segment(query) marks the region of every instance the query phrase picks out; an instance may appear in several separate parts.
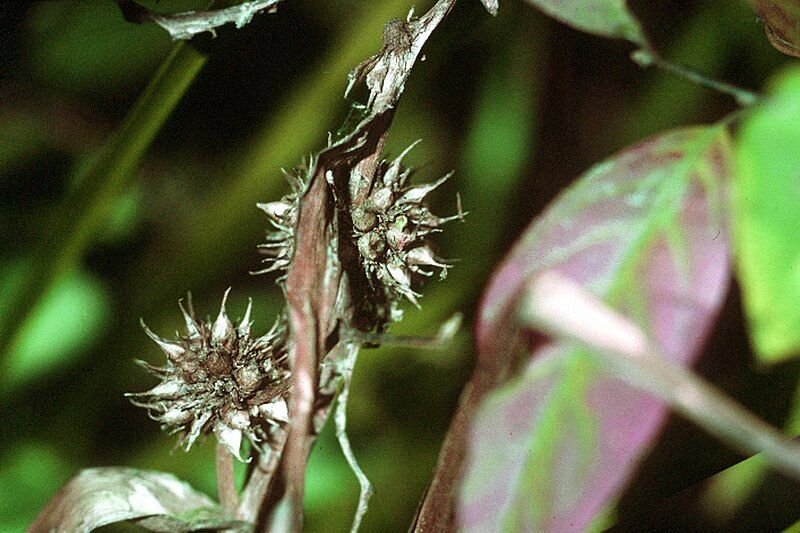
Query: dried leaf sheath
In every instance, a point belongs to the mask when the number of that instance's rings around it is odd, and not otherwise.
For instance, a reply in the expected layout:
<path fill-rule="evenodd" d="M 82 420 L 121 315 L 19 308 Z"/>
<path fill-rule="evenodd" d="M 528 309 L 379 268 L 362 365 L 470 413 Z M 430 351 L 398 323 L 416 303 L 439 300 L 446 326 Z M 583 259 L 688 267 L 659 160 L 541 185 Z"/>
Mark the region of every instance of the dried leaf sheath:
<path fill-rule="evenodd" d="M 291 423 L 285 452 L 288 488 L 296 510 L 295 528 L 299 530 L 301 525 L 298 521 L 301 517 L 304 479 L 307 456 L 307 438 L 310 433 L 313 407 L 319 380 L 318 366 L 325 352 L 325 341 L 330 330 L 340 276 L 338 261 L 329 246 L 335 239 L 329 185 L 319 168 L 312 177 L 308 190 L 303 197 L 298 220 L 296 246 L 294 260 L 289 268 L 286 281 L 288 312 L 293 341 L 293 389 L 290 408 Z"/>

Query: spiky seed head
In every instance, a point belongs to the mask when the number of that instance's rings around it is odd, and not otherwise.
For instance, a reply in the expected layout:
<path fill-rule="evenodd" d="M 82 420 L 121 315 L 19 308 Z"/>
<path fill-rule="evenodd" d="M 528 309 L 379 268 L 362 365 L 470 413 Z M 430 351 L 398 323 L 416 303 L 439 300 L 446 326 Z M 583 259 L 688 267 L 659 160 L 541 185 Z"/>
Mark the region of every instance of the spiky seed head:
<path fill-rule="evenodd" d="M 198 320 L 190 306 L 188 312 L 181 302 L 181 308 L 187 327 L 187 336 L 179 336 L 175 341 L 166 341 L 145 328 L 147 333 L 168 357 L 165 367 L 144 366 L 162 381 L 146 392 L 128 394 L 134 404 L 145 407 L 167 432 L 180 434 L 182 443 L 188 450 L 199 436 L 212 433 L 239 459 L 241 443 L 244 437 L 258 447 L 270 444 L 276 427 L 286 423 L 285 411 L 290 379 L 285 350 L 286 330 L 282 319 L 263 337 L 250 336 L 250 304 L 241 323 L 235 327 L 226 313 L 227 290 L 219 312 L 213 323 Z"/>
<path fill-rule="evenodd" d="M 258 208 L 267 214 L 272 228 L 266 231 L 266 243 L 259 247 L 262 253 L 268 256 L 263 262 L 270 264 L 265 268 L 254 273 L 258 274 L 285 270 L 290 264 L 294 254 L 294 246 L 296 225 L 299 214 L 299 202 L 307 181 L 305 175 L 307 171 L 299 168 L 295 174 L 284 172 L 292 188 L 291 192 L 278 201 L 256 204 Z"/>
<path fill-rule="evenodd" d="M 376 226 L 378 222 L 378 218 L 376 214 L 367 210 L 360 206 L 355 206 L 351 212 L 351 216 L 354 228 L 361 232 L 368 232 Z"/>
<path fill-rule="evenodd" d="M 425 202 L 426 197 L 448 179 L 450 174 L 430 184 L 410 187 L 406 183 L 413 170 L 404 166 L 401 159 L 418 143 L 414 143 L 392 162 L 382 164 L 363 204 L 352 206 L 351 213 L 355 240 L 367 278 L 376 286 L 383 286 L 389 307 L 395 307 L 399 298 L 406 297 L 415 304 L 417 295 L 412 288 L 414 274 L 431 275 L 431 269 L 441 269 L 442 275 L 450 265 L 436 258 L 426 238 L 443 224 L 460 216 L 441 218 L 431 212 Z M 389 312 L 386 316 L 396 316 L 397 313 Z"/>
<path fill-rule="evenodd" d="M 397 306 L 404 297 L 416 305 L 418 295 L 411 286 L 419 276 L 431 276 L 434 269 L 439 269 L 442 278 L 450 266 L 436 257 L 427 241 L 429 235 L 438 231 L 444 223 L 462 218 L 462 213 L 447 217 L 438 217 L 430 211 L 425 201 L 428 195 L 448 179 L 450 174 L 430 184 L 409 187 L 407 183 L 414 169 L 403 165 L 403 159 L 419 141 L 407 147 L 394 161 L 381 163 L 376 174 L 370 182 L 356 167 L 352 169 L 349 182 L 349 193 L 353 199 L 347 210 L 352 226 L 348 229 L 365 277 L 370 287 L 375 289 L 364 304 L 371 309 L 378 318 L 364 326 L 380 328 L 388 322 L 399 320 L 402 314 Z M 293 190 L 279 201 L 258 205 L 268 216 L 273 229 L 267 232 L 267 242 L 260 246 L 269 265 L 258 273 L 286 270 L 293 260 L 297 220 L 300 209 L 300 201 L 307 185 L 309 174 L 308 168 L 302 168 L 291 174 L 286 174 Z M 236 377 L 244 388 L 250 387 L 250 370 L 240 369 Z M 329 172 L 326 178 L 333 183 L 333 175 Z"/>

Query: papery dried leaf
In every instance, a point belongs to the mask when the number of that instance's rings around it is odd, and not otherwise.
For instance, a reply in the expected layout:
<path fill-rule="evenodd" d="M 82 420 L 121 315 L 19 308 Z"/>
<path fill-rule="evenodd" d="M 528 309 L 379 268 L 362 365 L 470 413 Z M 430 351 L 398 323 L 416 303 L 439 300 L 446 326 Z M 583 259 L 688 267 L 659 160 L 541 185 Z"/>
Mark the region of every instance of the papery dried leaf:
<path fill-rule="evenodd" d="M 641 46 L 647 46 L 647 40 L 638 21 L 631 13 L 626 4 L 626 0 L 527 0 L 532 4 L 551 16 L 577 29 L 606 37 L 626 39 Z"/>
<path fill-rule="evenodd" d="M 222 9 L 210 11 L 192 11 L 181 13 L 164 14 L 153 11 L 139 4 L 133 0 L 117 0 L 118 5 L 125 19 L 130 22 L 137 23 L 154 23 L 160 26 L 169 33 L 173 40 L 188 40 L 198 34 L 205 32 L 215 33 L 215 29 L 229 23 L 234 23 L 237 29 L 249 23 L 256 14 L 265 11 L 273 12 L 280 0 L 250 0 L 237 5 Z"/>
<path fill-rule="evenodd" d="M 411 70 L 423 46 L 433 31 L 454 6 L 456 0 L 439 0 L 427 13 L 418 19 L 403 21 L 397 19 L 391 20 L 384 26 L 383 47 L 379 53 L 365 61 L 350 73 L 350 82 L 345 94 L 349 93 L 355 84 L 364 79 L 370 92 L 367 110 L 369 114 L 383 113 L 397 104 Z"/>
<path fill-rule="evenodd" d="M 763 20 L 765 33 L 771 44 L 778 50 L 790 56 L 800 57 L 800 2 L 796 0 L 749 0 L 750 4 Z"/>
<path fill-rule="evenodd" d="M 688 362 L 697 356 L 702 340 L 723 297 L 729 274 L 726 219 L 727 187 L 731 164 L 726 132 L 717 128 L 689 128 L 664 134 L 636 146 L 593 168 L 537 220 L 494 277 L 486 293 L 476 330 L 480 358 L 473 378 L 466 389 L 440 459 L 440 467 L 449 470 L 449 479 L 438 486 L 438 509 L 447 511 L 447 500 L 458 491 L 451 483 L 461 475 L 465 451 L 470 449 L 457 514 L 459 528 L 490 532 L 504 527 L 550 531 L 584 530 L 619 492 L 664 419 L 664 404 L 612 380 L 597 377 L 581 355 L 557 344 L 538 348 L 533 359 L 538 370 L 489 397 L 473 419 L 483 396 L 510 371 L 514 354 L 531 340 L 520 332 L 516 314 L 517 301 L 530 277 L 550 268 L 576 281 L 633 318 L 649 333 L 672 359 Z M 567 358 L 568 364 L 554 365 L 551 361 Z M 468 425 L 472 424 L 469 447 L 466 442 Z"/>
<path fill-rule="evenodd" d="M 81 472 L 60 489 L 39 515 L 28 531 L 35 533 L 53 532 L 76 533 L 88 532 L 105 525 L 128 520 L 136 520 L 139 525 L 154 531 L 191 531 L 207 529 L 228 529 L 237 530 L 247 525 L 227 517 L 224 512 L 214 501 L 171 474 L 125 468 L 108 467 L 87 469 Z"/>

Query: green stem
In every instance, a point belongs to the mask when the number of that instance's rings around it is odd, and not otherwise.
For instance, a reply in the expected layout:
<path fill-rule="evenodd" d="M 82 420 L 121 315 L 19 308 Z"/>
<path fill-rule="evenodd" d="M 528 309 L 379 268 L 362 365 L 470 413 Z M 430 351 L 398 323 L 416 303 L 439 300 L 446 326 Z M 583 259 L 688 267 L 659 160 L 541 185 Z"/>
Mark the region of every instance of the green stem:
<path fill-rule="evenodd" d="M 761 96 L 754 92 L 735 86 L 731 84 L 713 79 L 708 77 L 703 74 L 678 64 L 668 61 L 661 57 L 655 52 L 642 49 L 637 51 L 632 54 L 633 61 L 643 67 L 655 66 L 667 72 L 691 82 L 718 92 L 732 96 L 741 106 L 751 106 L 756 104 L 761 100 Z"/>
<path fill-rule="evenodd" d="M 71 188 L 60 206 L 55 210 L 48 230 L 38 248 L 34 250 L 32 270 L 21 287 L 12 296 L 0 326 L 0 353 L 8 356 L 12 351 L 30 315 L 52 286 L 56 280 L 76 267 L 94 235 L 107 219 L 110 207 L 123 188 L 130 182 L 145 152 L 207 59 L 191 47 L 182 43 L 175 47 L 147 87 L 120 127 L 96 156 L 80 167 L 70 181 Z"/>

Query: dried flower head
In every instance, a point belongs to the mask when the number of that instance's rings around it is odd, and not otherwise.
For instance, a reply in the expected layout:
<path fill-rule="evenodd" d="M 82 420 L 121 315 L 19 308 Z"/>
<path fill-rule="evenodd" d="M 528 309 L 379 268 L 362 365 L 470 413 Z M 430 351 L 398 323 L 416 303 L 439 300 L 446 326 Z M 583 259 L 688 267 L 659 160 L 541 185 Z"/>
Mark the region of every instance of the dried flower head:
<path fill-rule="evenodd" d="M 280 200 L 267 203 L 260 203 L 256 206 L 267 214 L 272 228 L 266 231 L 266 243 L 259 245 L 261 252 L 267 256 L 263 262 L 271 264 L 268 267 L 253 273 L 260 274 L 281 270 L 285 270 L 289 265 L 294 254 L 294 239 L 299 210 L 299 201 L 305 188 L 306 182 L 302 177 L 306 171 L 298 169 L 295 174 L 284 171 L 284 175 L 290 184 L 291 191 Z"/>
<path fill-rule="evenodd" d="M 270 443 L 270 438 L 275 429 L 288 421 L 286 398 L 290 385 L 285 348 L 286 332 L 280 319 L 266 335 L 254 338 L 250 332 L 251 301 L 239 326 L 235 327 L 227 316 L 225 305 L 229 290 L 225 293 L 219 314 L 213 323 L 198 320 L 190 306 L 189 312 L 180 304 L 188 332 L 173 343 L 160 338 L 145 327 L 145 331 L 159 346 L 167 356 L 167 366 L 157 367 L 143 363 L 150 372 L 162 381 L 147 392 L 128 394 L 134 404 L 148 409 L 151 417 L 162 424 L 163 429 L 181 435 L 181 442 L 188 450 L 200 435 L 214 432 L 219 442 L 223 444 L 239 459 L 242 436 L 247 437 L 257 448 Z"/>
<path fill-rule="evenodd" d="M 374 286 L 383 287 L 390 297 L 390 301 L 396 301 L 401 297 L 406 297 L 416 305 L 418 294 L 412 289 L 412 274 L 432 275 L 432 269 L 438 268 L 442 278 L 450 266 L 436 256 L 427 240 L 427 236 L 440 231 L 442 224 L 463 217 L 462 212 L 450 217 L 438 217 L 431 212 L 425 203 L 426 196 L 449 178 L 451 173 L 435 182 L 419 186 L 409 186 L 408 181 L 414 169 L 402 165 L 402 160 L 417 143 L 413 143 L 391 163 L 383 161 L 363 201 L 352 207 L 351 216 L 354 237 L 368 281 Z"/>
<path fill-rule="evenodd" d="M 349 194 L 337 196 L 337 202 L 349 197 L 349 205 L 338 205 L 340 212 L 346 212 L 349 219 L 342 227 L 349 227 L 352 245 L 372 294 L 367 296 L 367 305 L 378 320 L 367 324 L 367 328 L 397 320 L 402 316 L 397 305 L 404 296 L 417 306 L 419 294 L 413 288 L 415 275 L 431 276 L 434 269 L 440 269 L 440 276 L 444 277 L 450 266 L 437 257 L 427 239 L 429 235 L 440 231 L 444 223 L 464 217 L 459 208 L 458 214 L 448 217 L 439 217 L 433 214 L 425 203 L 427 195 L 447 180 L 450 174 L 434 182 L 419 186 L 407 185 L 414 170 L 402 164 L 403 159 L 417 143 L 413 143 L 393 161 L 382 161 L 370 183 L 356 169 L 352 170 Z M 259 247 L 268 256 L 264 261 L 270 265 L 257 273 L 287 270 L 293 258 L 300 201 L 307 184 L 308 168 L 313 168 L 313 159 L 308 166 L 296 170 L 294 174 L 284 173 L 291 184 L 291 192 L 278 201 L 256 205 L 268 215 L 272 228 L 267 231 L 267 242 Z"/>

